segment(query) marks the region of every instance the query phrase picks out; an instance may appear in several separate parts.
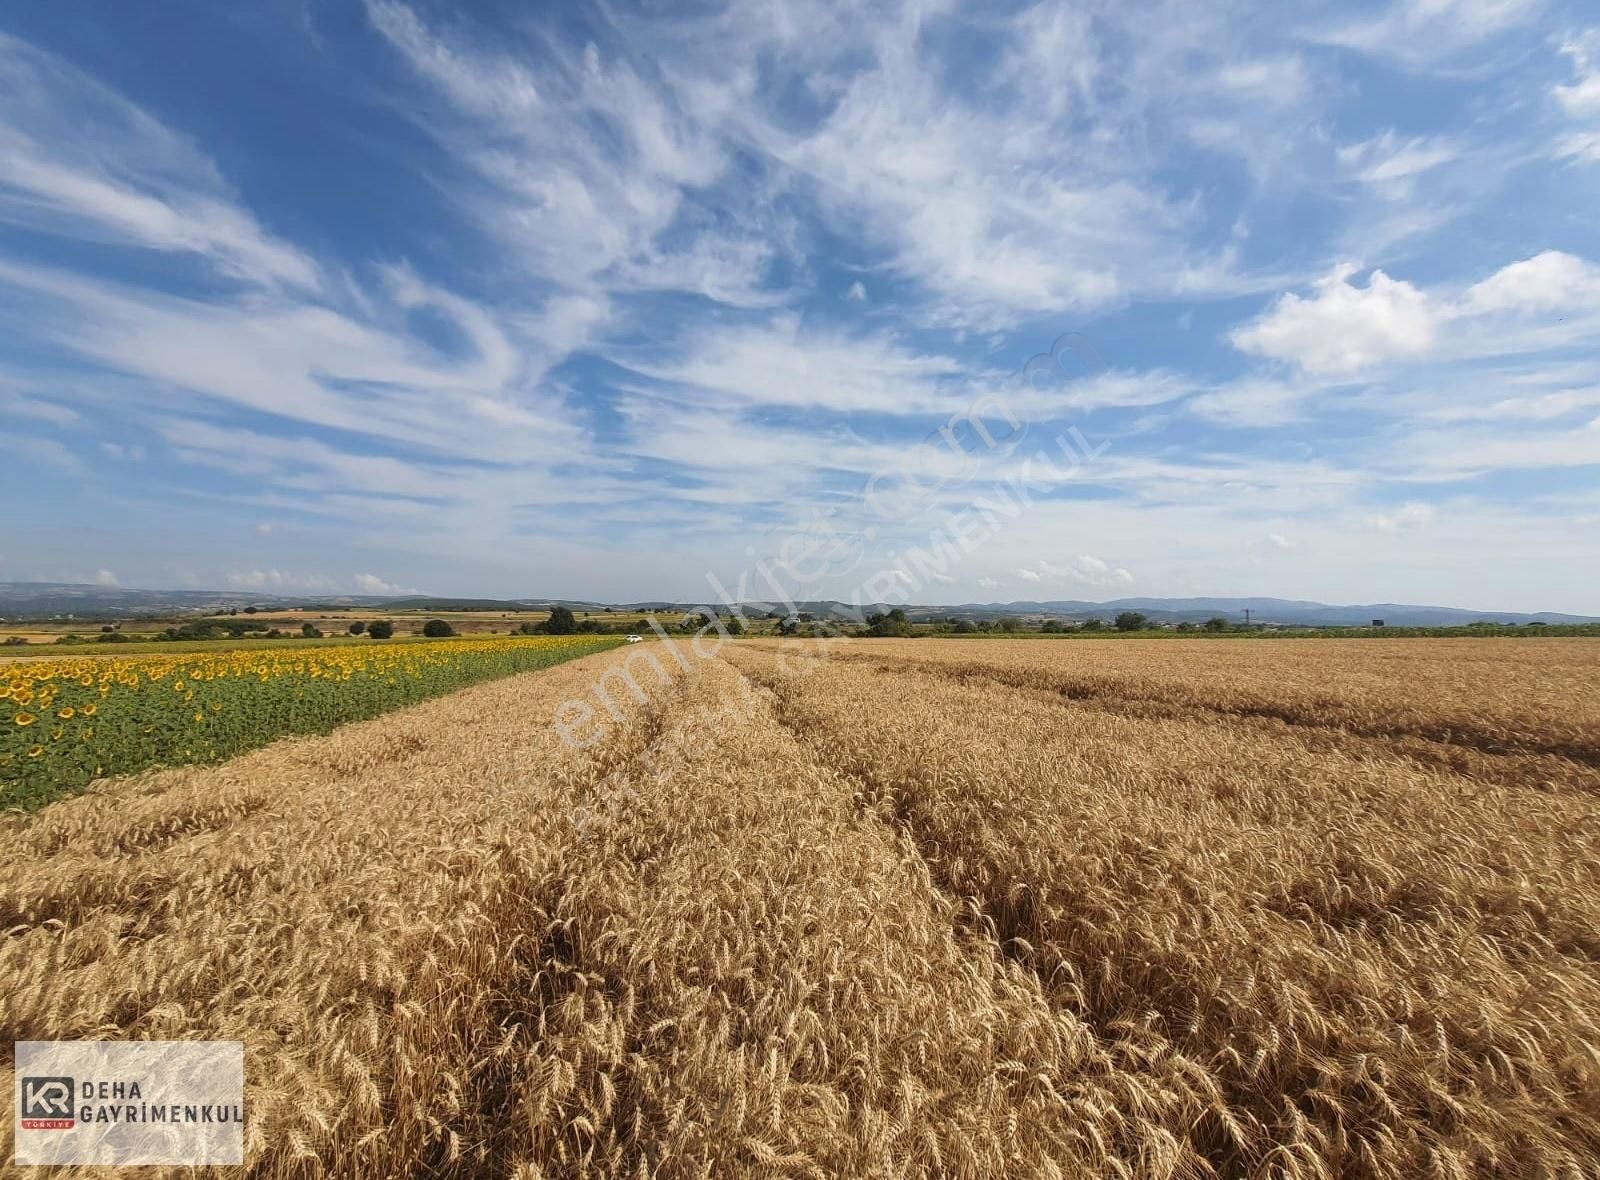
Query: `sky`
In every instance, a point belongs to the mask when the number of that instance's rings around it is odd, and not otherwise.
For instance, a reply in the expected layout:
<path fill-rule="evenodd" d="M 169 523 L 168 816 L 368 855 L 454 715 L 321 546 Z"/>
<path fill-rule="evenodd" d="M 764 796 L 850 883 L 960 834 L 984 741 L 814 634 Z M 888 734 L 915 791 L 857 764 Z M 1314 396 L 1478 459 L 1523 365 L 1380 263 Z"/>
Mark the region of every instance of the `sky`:
<path fill-rule="evenodd" d="M 777 598 L 935 603 L 1234 594 L 1600 613 L 1600 12 L 1564 0 L 1396 0 L 1384 3 L 763 3 L 429 4 L 391 0 L 137 6 L 102 1 L 73 8 L 8 4 L 0 18 L 0 578 L 307 595 L 402 593 L 602 600 Z"/>

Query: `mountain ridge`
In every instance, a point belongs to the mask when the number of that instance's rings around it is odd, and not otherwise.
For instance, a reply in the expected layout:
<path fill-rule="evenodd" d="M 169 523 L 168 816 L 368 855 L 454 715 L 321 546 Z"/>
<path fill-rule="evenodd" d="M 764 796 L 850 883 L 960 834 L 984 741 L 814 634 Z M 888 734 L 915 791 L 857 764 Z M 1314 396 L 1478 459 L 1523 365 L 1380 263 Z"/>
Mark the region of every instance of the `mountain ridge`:
<path fill-rule="evenodd" d="M 903 608 L 913 620 L 958 616 L 1042 615 L 1066 618 L 1108 617 L 1124 611 L 1138 611 L 1159 622 L 1194 622 L 1221 615 L 1237 623 L 1249 609 L 1252 623 L 1317 626 L 1367 625 L 1380 618 L 1389 626 L 1449 626 L 1481 621 L 1507 624 L 1600 622 L 1600 617 L 1554 612 L 1480 611 L 1456 607 L 1399 603 L 1335 604 L 1260 596 L 1220 597 L 1129 597 L 1100 602 L 1070 599 L 951 604 L 906 604 Z M 711 603 L 661 599 L 621 602 L 526 597 L 509 599 L 416 595 L 288 595 L 242 590 L 153 590 L 78 583 L 0 582 L 0 618 L 58 617 L 64 615 L 122 617 L 161 614 L 196 614 L 249 605 L 290 609 L 311 606 L 452 610 L 546 609 L 559 604 L 575 609 L 686 610 Z M 788 604 L 757 600 L 739 604 L 747 612 L 797 611 L 835 619 L 891 609 L 888 603 L 854 605 L 826 599 Z"/>

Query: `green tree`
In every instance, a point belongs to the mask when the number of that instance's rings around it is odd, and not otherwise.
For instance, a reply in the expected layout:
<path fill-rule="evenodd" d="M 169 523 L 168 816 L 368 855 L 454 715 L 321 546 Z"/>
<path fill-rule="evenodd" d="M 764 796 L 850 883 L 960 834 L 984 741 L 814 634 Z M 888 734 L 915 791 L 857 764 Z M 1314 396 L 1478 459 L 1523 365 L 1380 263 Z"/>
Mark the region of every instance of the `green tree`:
<path fill-rule="evenodd" d="M 394 624 L 388 620 L 377 620 L 369 623 L 366 630 L 369 636 L 375 639 L 381 640 L 390 639 L 394 634 Z"/>
<path fill-rule="evenodd" d="M 1097 617 L 1084 620 L 1080 625 L 1080 630 L 1089 631 L 1100 631 L 1103 627 L 1103 621 Z"/>
<path fill-rule="evenodd" d="M 425 637 L 434 638 L 450 637 L 455 635 L 455 629 L 447 622 L 440 619 L 431 619 L 424 623 L 422 632 Z"/>
<path fill-rule="evenodd" d="M 969 619 L 957 619 L 952 629 L 955 634 L 974 634 L 978 632 L 978 627 Z"/>
<path fill-rule="evenodd" d="M 1125 611 L 1118 614 L 1113 622 L 1118 631 L 1130 632 L 1139 630 L 1144 628 L 1147 622 L 1146 615 L 1136 611 Z"/>
<path fill-rule="evenodd" d="M 1205 629 L 1210 632 L 1222 632 L 1227 630 L 1229 626 L 1228 620 L 1222 616 L 1214 616 L 1206 621 L 1204 625 Z"/>
<path fill-rule="evenodd" d="M 315 626 L 311 621 L 302 622 L 301 633 L 304 638 L 319 638 L 323 637 L 322 631 Z"/>
<path fill-rule="evenodd" d="M 896 607 L 885 614 L 874 614 L 868 617 L 867 635 L 874 637 L 907 637 L 913 633 L 904 609 Z"/>
<path fill-rule="evenodd" d="M 573 612 L 565 606 L 557 605 L 552 610 L 545 624 L 546 633 L 557 635 L 568 635 L 576 633 L 577 623 Z"/>
<path fill-rule="evenodd" d="M 349 634 L 358 636 L 364 633 L 366 629 L 366 622 L 358 620 L 349 624 L 348 630 Z"/>
<path fill-rule="evenodd" d="M 997 627 L 1001 632 L 1012 633 L 1019 631 L 1021 628 L 1021 621 L 1017 618 L 1013 616 L 1004 616 L 998 620 Z"/>
<path fill-rule="evenodd" d="M 1065 629 L 1061 621 L 1058 619 L 1051 618 L 1044 621 L 1041 626 L 1041 632 L 1046 633 L 1057 633 L 1061 632 Z"/>

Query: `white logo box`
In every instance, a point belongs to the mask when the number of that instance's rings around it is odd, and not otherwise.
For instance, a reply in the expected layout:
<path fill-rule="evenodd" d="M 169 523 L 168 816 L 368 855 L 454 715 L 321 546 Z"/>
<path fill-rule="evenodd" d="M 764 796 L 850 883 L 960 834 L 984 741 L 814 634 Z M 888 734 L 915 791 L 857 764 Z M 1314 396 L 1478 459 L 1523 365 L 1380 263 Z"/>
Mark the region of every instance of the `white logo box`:
<path fill-rule="evenodd" d="M 243 1163 L 244 1099 L 243 1044 L 237 1041 L 23 1041 L 15 1043 L 15 1164 L 25 1166 L 63 1164 L 116 1165 L 235 1165 Z"/>

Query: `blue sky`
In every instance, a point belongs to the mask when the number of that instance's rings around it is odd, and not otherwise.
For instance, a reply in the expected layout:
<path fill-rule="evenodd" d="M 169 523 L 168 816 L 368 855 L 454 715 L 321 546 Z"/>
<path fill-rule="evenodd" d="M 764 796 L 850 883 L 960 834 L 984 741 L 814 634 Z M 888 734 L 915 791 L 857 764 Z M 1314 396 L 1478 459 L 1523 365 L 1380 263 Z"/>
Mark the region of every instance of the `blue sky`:
<path fill-rule="evenodd" d="M 961 601 L 1209 594 L 1600 611 L 1600 17 L 1562 0 L 1406 0 L 1368 5 L 1239 3 L 447 5 L 370 2 L 240 5 L 11 5 L 0 11 L 0 461 L 9 489 L 0 528 L 0 578 L 311 594 L 368 592 L 704 599 L 709 576 L 772 598 L 771 574 L 796 597 Z"/>

